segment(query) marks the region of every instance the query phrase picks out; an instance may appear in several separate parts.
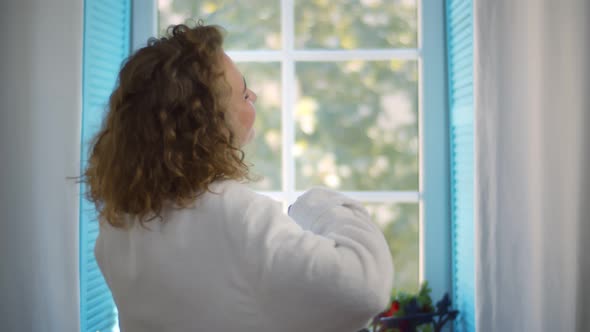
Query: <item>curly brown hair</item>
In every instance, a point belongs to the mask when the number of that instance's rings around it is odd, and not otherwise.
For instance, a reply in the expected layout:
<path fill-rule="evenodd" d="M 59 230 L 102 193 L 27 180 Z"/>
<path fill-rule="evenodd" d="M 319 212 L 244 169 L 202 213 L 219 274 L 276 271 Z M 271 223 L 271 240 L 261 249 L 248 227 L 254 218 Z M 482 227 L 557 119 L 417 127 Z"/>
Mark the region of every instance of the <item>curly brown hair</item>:
<path fill-rule="evenodd" d="M 135 216 L 141 224 L 159 217 L 165 203 L 170 202 L 184 208 L 209 189 L 211 183 L 220 179 L 248 180 L 248 167 L 244 161 L 244 153 L 234 141 L 234 135 L 227 121 L 227 100 L 231 89 L 225 78 L 222 63 L 223 47 L 223 31 L 219 26 L 204 25 L 200 21 L 193 28 L 183 24 L 169 27 L 165 37 L 159 39 L 151 38 L 147 45 L 129 57 L 124 63 L 118 77 L 118 83 L 109 100 L 109 109 L 101 129 L 92 142 L 88 165 L 82 178 L 88 187 L 87 198 L 94 203 L 101 219 L 116 227 L 126 228 L 130 224 L 124 220 L 124 216 Z"/>

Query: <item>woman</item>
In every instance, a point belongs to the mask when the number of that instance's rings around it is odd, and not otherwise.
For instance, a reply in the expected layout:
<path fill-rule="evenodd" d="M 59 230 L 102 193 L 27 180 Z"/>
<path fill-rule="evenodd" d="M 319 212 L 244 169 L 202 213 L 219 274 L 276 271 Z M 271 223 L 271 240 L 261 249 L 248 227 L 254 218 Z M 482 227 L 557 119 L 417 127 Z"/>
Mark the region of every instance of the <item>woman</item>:
<path fill-rule="evenodd" d="M 199 25 L 193 28 L 182 25 L 171 27 L 168 37 L 153 41 L 128 59 L 120 72 L 118 84 L 110 99 L 107 117 L 93 144 L 85 177 L 90 197 L 100 214 L 101 226 L 95 249 L 96 259 L 117 303 L 121 331 L 357 331 L 387 306 L 392 285 L 392 262 L 385 239 L 359 203 L 337 193 L 319 187 L 306 192 L 291 206 L 288 216 L 282 212 L 280 204 L 247 188 L 243 183 L 248 177 L 248 167 L 244 162 L 241 147 L 252 139 L 256 96 L 222 48 L 223 37 L 218 27 Z"/>

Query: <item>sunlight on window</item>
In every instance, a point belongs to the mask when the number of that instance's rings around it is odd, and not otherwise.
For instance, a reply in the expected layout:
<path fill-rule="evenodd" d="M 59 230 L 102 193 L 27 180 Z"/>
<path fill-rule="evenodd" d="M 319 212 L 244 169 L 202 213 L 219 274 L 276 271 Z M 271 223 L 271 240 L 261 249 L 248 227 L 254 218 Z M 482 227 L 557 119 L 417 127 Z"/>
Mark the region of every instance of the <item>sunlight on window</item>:
<path fill-rule="evenodd" d="M 303 0 L 295 2 L 295 21 L 300 23 L 295 25 L 295 44 L 297 49 L 320 49 L 324 48 L 335 49 L 366 49 L 404 47 L 417 47 L 417 7 L 416 0 L 408 0 L 398 1 L 368 0 L 356 1 L 331 1 Z"/>
<path fill-rule="evenodd" d="M 371 215 L 375 223 L 381 227 L 388 242 L 393 259 L 394 264 L 396 288 L 413 291 L 418 289 L 418 274 L 419 270 L 417 257 L 419 253 L 418 236 L 418 204 L 405 203 L 403 204 L 390 204 L 368 203 L 365 206 Z"/>
<path fill-rule="evenodd" d="M 296 102 L 296 140 L 298 144 L 305 142 L 305 150 L 296 155 L 296 187 L 300 190 L 316 185 L 326 185 L 336 189 L 356 191 L 393 190 L 418 190 L 418 152 L 414 145 L 418 135 L 418 93 L 417 62 L 405 60 L 395 71 L 390 68 L 388 61 L 353 61 L 349 62 L 305 62 L 296 64 L 296 76 L 301 92 Z M 324 164 L 328 155 L 335 169 L 346 164 L 350 172 L 345 176 L 333 172 L 316 171 L 312 174 L 300 172 L 308 165 L 319 165 Z M 362 68 L 362 71 L 350 71 L 351 68 Z"/>

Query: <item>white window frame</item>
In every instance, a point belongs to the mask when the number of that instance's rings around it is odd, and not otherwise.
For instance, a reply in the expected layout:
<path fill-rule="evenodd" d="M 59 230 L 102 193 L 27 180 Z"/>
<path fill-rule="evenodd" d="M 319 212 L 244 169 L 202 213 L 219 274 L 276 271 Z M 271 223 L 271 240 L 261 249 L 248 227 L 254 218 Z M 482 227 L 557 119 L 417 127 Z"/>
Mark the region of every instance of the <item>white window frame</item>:
<path fill-rule="evenodd" d="M 331 62 L 353 60 L 417 60 L 419 68 L 419 155 L 420 179 L 418 191 L 387 191 L 343 192 L 351 197 L 363 202 L 372 203 L 419 203 L 420 211 L 419 230 L 419 276 L 420 282 L 427 279 L 433 291 L 432 295 L 435 302 L 446 292 L 451 292 L 451 247 L 450 220 L 448 115 L 446 94 L 444 2 L 439 0 L 418 0 L 418 48 L 411 49 L 359 50 L 295 50 L 294 13 L 294 0 L 281 0 L 281 14 L 282 50 L 229 51 L 228 55 L 236 62 L 281 62 L 282 110 L 282 191 L 264 193 L 282 202 L 292 202 L 302 193 L 295 190 L 295 160 L 292 155 L 295 139 L 294 107 L 295 103 L 294 89 L 290 88 L 295 81 L 295 63 L 307 61 L 321 62 L 326 61 Z M 157 35 L 157 0 L 133 0 L 132 33 L 132 50 L 142 47 L 148 38 Z"/>

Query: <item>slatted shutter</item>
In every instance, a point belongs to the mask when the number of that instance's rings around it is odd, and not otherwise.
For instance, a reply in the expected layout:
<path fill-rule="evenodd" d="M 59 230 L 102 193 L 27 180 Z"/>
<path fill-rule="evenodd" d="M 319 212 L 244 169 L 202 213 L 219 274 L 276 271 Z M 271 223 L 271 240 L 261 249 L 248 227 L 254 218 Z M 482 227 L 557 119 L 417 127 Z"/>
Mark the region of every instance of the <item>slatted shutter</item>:
<path fill-rule="evenodd" d="M 452 231 L 452 283 L 454 298 L 453 302 L 455 307 L 459 309 L 461 313 L 455 325 L 455 331 L 459 332 L 468 331 L 475 331 L 475 284 L 474 251 L 474 136 L 473 69 L 473 0 L 447 0 L 446 5 L 448 68 L 450 113 L 451 191 Z"/>
<path fill-rule="evenodd" d="M 81 169 L 85 170 L 88 153 L 88 143 L 96 133 L 100 126 L 108 105 L 108 99 L 114 87 L 121 63 L 128 56 L 130 48 L 130 33 L 131 5 L 130 0 L 86 0 L 84 7 L 83 94 L 82 139 L 82 152 Z M 97 215 L 93 205 L 82 196 L 80 204 L 80 279 L 81 331 L 86 332 L 107 331 L 118 330 L 115 306 L 110 292 L 98 268 L 93 251 L 98 231 Z M 86 187 L 82 184 L 81 193 L 86 192 Z"/>

